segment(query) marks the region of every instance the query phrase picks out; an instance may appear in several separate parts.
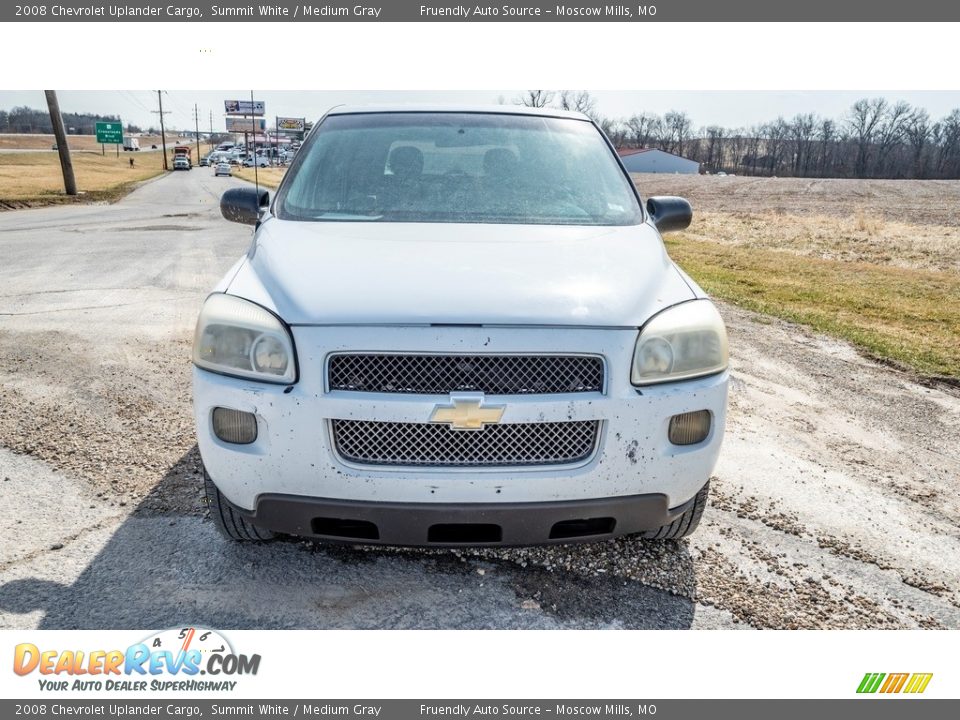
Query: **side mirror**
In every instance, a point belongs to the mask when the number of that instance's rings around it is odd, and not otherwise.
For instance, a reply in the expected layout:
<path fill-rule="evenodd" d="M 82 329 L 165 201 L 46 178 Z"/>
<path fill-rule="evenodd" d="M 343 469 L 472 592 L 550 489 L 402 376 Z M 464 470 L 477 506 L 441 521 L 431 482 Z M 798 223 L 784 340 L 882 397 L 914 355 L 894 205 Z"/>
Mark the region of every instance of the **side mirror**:
<path fill-rule="evenodd" d="M 245 224 L 255 225 L 259 220 L 262 210 L 269 205 L 269 194 L 267 190 L 244 187 L 231 189 L 223 193 L 220 202 L 220 207 L 223 217 L 230 221 Z"/>
<path fill-rule="evenodd" d="M 647 202 L 647 209 L 657 228 L 662 233 L 686 229 L 692 221 L 692 208 L 689 202 L 684 198 L 668 196 L 650 197 Z"/>

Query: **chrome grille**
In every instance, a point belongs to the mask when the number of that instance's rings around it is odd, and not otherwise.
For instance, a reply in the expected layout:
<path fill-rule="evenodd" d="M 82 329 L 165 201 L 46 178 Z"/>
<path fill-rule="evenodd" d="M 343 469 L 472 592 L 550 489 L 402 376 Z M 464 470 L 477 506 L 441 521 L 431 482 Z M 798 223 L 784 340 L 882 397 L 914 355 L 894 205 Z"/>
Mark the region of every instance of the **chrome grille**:
<path fill-rule="evenodd" d="M 571 464 L 587 459 L 595 450 L 599 421 L 578 421 L 487 425 L 481 430 L 454 430 L 445 424 L 339 420 L 332 420 L 334 444 L 340 457 L 349 462 L 368 465 L 456 467 L 521 466 Z"/>
<path fill-rule="evenodd" d="M 328 386 L 330 390 L 344 390 L 364 392 L 444 395 L 455 391 L 479 391 L 489 395 L 530 394 L 552 394 L 603 391 L 604 369 L 602 358 L 594 356 L 559 355 L 436 355 L 394 354 L 335 354 L 330 359 L 328 369 Z"/>

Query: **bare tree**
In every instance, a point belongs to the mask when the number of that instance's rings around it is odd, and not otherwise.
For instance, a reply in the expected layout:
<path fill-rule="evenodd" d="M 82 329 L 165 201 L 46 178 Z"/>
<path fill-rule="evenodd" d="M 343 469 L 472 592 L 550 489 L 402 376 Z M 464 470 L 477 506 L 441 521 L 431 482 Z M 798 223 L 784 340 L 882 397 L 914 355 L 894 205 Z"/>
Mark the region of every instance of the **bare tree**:
<path fill-rule="evenodd" d="M 862 99 L 853 104 L 848 122 L 857 144 L 857 154 L 854 169 L 855 176 L 859 178 L 866 177 L 868 171 L 877 130 L 887 112 L 888 102 L 883 98 L 875 98 L 873 99 Z"/>
<path fill-rule="evenodd" d="M 528 107 L 539 108 L 548 107 L 553 100 L 555 95 L 554 91 L 542 90 L 527 90 L 522 95 L 515 99 L 514 104 L 521 105 Z"/>
<path fill-rule="evenodd" d="M 618 148 L 624 146 L 629 132 L 625 123 L 619 119 L 599 116 L 593 119 L 599 125 L 601 129 L 607 136 L 613 145 Z"/>
<path fill-rule="evenodd" d="M 789 123 L 788 135 L 793 144 L 792 173 L 795 176 L 808 175 L 811 162 L 813 139 L 817 122 L 816 117 L 811 113 L 796 115 Z"/>
<path fill-rule="evenodd" d="M 876 156 L 873 174 L 879 176 L 884 175 L 887 170 L 886 165 L 894 149 L 902 143 L 905 137 L 907 125 L 912 117 L 912 108 L 907 102 L 901 102 L 888 106 L 887 110 L 882 116 L 876 132 Z"/>
<path fill-rule="evenodd" d="M 911 149 L 912 162 L 911 175 L 916 178 L 927 178 L 927 159 L 924 153 L 931 136 L 931 124 L 928 112 L 923 109 L 918 109 L 912 115 L 905 125 L 905 134 Z"/>
<path fill-rule="evenodd" d="M 724 167 L 723 156 L 723 149 L 725 132 L 724 128 L 717 126 L 709 126 L 703 131 L 704 137 L 704 145 L 703 158 L 702 163 L 705 164 L 710 171 L 715 172 Z"/>
<path fill-rule="evenodd" d="M 630 142 L 638 148 L 648 147 L 652 142 L 655 137 L 659 134 L 662 122 L 659 116 L 651 113 L 644 112 L 630 117 L 626 122 L 629 133 Z"/>
<path fill-rule="evenodd" d="M 560 108 L 564 110 L 579 112 L 584 114 L 596 121 L 598 118 L 596 111 L 596 102 L 589 92 L 584 90 L 580 91 L 575 91 L 563 90 L 560 94 Z"/>
<path fill-rule="evenodd" d="M 669 147 L 665 149 L 670 152 L 682 155 L 684 151 L 684 144 L 690 136 L 692 131 L 692 122 L 689 117 L 685 112 L 671 111 L 665 114 L 663 123 L 665 138 Z"/>

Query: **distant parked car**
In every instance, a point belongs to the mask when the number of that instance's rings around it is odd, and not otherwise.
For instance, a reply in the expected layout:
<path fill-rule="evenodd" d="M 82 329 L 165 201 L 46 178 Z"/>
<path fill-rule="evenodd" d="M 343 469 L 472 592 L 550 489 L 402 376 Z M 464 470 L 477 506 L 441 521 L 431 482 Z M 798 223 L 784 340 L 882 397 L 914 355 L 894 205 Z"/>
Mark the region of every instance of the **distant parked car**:
<path fill-rule="evenodd" d="M 53 144 L 52 146 L 52 150 L 54 151 L 58 150 L 58 146 L 57 144 Z"/>
<path fill-rule="evenodd" d="M 260 156 L 247 157 L 247 158 L 243 160 L 243 167 L 252 167 L 255 165 L 259 167 L 268 167 L 270 163 L 269 159 Z"/>
<path fill-rule="evenodd" d="M 215 171 L 214 175 L 219 176 L 223 175 L 228 177 L 232 175 L 231 167 L 228 162 L 221 161 L 215 165 Z"/>
<path fill-rule="evenodd" d="M 152 144 L 151 147 L 152 150 L 154 150 L 158 149 L 158 146 L 156 144 Z"/>
<path fill-rule="evenodd" d="M 184 157 L 176 157 L 173 162 L 173 170 L 191 170 L 191 164 L 188 158 Z"/>
<path fill-rule="evenodd" d="M 199 165 L 203 167 L 209 166 L 209 159 L 206 157 L 201 157 L 199 161 Z"/>

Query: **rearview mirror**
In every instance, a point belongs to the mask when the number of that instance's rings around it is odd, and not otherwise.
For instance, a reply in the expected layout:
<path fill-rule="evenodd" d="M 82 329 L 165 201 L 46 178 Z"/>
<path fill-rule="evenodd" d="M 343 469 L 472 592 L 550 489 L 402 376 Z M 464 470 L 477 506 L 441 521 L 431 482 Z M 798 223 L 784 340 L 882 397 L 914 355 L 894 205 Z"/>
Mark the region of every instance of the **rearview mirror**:
<path fill-rule="evenodd" d="M 245 187 L 230 189 L 223 193 L 220 203 L 221 212 L 224 218 L 230 221 L 245 224 L 255 225 L 258 221 L 262 210 L 269 205 L 269 192 L 263 189 Z"/>
<path fill-rule="evenodd" d="M 692 221 L 692 208 L 690 203 L 684 198 L 669 196 L 650 197 L 647 202 L 647 209 L 657 228 L 662 233 L 686 229 Z"/>

